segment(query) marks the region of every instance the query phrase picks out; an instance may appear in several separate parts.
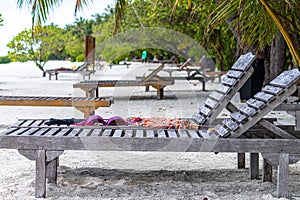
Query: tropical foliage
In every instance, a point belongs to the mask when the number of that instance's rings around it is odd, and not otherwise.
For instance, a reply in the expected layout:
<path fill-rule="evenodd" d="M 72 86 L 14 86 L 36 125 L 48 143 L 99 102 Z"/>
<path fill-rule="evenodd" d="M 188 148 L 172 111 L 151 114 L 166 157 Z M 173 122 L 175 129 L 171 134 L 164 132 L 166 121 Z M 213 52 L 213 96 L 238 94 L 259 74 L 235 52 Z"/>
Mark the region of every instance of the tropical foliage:
<path fill-rule="evenodd" d="M 0 16 L 0 26 L 3 26 L 3 23 L 2 25 L 3 20 L 1 16 L 3 15 L 1 13 Z"/>
<path fill-rule="evenodd" d="M 93 36 L 96 37 L 97 42 L 103 41 L 116 33 L 130 30 L 134 28 L 153 27 L 163 27 L 178 31 L 193 38 L 206 48 L 209 52 L 218 62 L 221 67 L 230 65 L 233 60 L 233 52 L 241 52 L 250 47 L 255 49 L 258 52 L 268 46 L 270 46 L 276 32 L 280 31 L 289 48 L 289 52 L 292 56 L 295 63 L 299 64 L 300 45 L 299 36 L 300 29 L 299 14 L 300 6 L 298 0 L 287 0 L 283 1 L 273 0 L 243 0 L 245 1 L 235 0 L 214 1 L 206 0 L 172 0 L 168 1 L 162 0 L 145 0 L 141 1 L 135 0 L 117 0 L 114 7 L 109 7 L 106 14 L 97 16 L 96 24 L 92 25 Z M 63 0 L 17 0 L 19 7 L 26 5 L 32 8 L 32 17 L 34 25 L 38 25 L 47 19 L 50 9 L 60 4 Z M 85 5 L 93 0 L 74 0 L 75 13 Z"/>
<path fill-rule="evenodd" d="M 263 0 L 246 0 L 242 1 L 238 0 L 226 0 L 221 2 L 209 19 L 209 27 L 213 27 L 220 22 L 227 20 L 237 37 L 236 37 L 239 43 L 240 48 L 254 44 L 257 44 L 257 49 L 258 51 L 269 45 L 275 33 L 279 30 L 283 36 L 296 63 L 299 65 L 300 61 L 300 18 L 300 13 L 297 11 L 300 10 L 300 2 L 296 0 L 284 0 L 286 1 L 271 0 L 267 1 Z"/>
<path fill-rule="evenodd" d="M 54 55 L 62 51 L 64 47 L 62 41 L 63 39 L 61 34 L 63 30 L 55 26 L 49 25 L 51 26 L 39 27 L 35 28 L 32 30 L 25 30 L 21 32 L 7 45 L 10 49 L 8 53 L 9 58 L 13 61 L 19 61 L 24 62 L 30 60 L 34 61 L 37 67 L 44 72 L 42 76 L 45 76 L 45 72 L 44 67 L 45 63 L 49 60 L 50 55 Z"/>
<path fill-rule="evenodd" d="M 0 56 L 0 64 L 4 64 L 9 63 L 11 62 L 10 58 L 7 56 Z"/>

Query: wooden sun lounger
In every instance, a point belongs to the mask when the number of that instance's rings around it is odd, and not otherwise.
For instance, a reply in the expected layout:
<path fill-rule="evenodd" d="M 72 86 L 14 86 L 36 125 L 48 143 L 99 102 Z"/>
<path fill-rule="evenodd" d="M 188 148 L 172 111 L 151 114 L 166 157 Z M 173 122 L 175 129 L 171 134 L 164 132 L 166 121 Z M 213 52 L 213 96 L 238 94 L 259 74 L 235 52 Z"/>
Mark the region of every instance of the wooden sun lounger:
<path fill-rule="evenodd" d="M 247 54 L 240 56 L 238 60 L 234 64 L 231 68 L 222 79 L 221 84 L 216 90 L 212 92 L 206 100 L 204 106 L 200 106 L 199 110 L 200 111 L 193 116 L 200 125 L 207 124 L 205 125 L 211 124 L 217 117 L 222 110 L 227 107 L 233 97 L 239 90 L 253 73 L 253 69 L 251 65 L 255 59 L 255 56 L 251 53 L 247 53 Z"/>
<path fill-rule="evenodd" d="M 95 114 L 95 110 L 99 108 L 100 107 L 110 107 L 113 101 L 111 98 L 101 98 L 97 97 L 93 98 L 81 97 L 52 97 L 30 96 L 0 96 L 0 105 L 7 106 L 43 106 L 66 107 L 74 107 L 80 111 L 84 113 L 85 118 L 94 114 Z"/>
<path fill-rule="evenodd" d="M 55 80 L 58 80 L 58 74 L 63 73 L 77 73 L 82 75 L 84 80 L 87 76 L 89 80 L 91 75 L 92 74 L 96 71 L 90 70 L 87 68 L 93 63 L 89 62 L 86 62 L 84 63 L 73 70 L 73 69 L 60 68 L 48 70 L 46 70 L 46 72 L 49 76 L 49 80 L 51 80 L 51 77 L 54 76 L 55 76 Z"/>
<path fill-rule="evenodd" d="M 164 64 L 159 65 L 156 69 L 143 79 L 141 80 L 103 80 L 97 81 L 99 80 L 82 81 L 78 83 L 73 85 L 74 88 L 79 88 L 85 91 L 86 92 L 86 96 L 90 97 L 99 96 L 98 89 L 98 88 L 103 87 L 119 87 L 140 86 L 150 86 L 154 87 L 157 91 L 157 99 L 159 99 L 163 98 L 164 94 L 163 92 L 164 88 L 168 85 L 173 85 L 175 81 L 169 80 L 165 80 L 156 75 L 164 66 Z"/>
<path fill-rule="evenodd" d="M 111 63 L 107 66 L 111 67 L 109 68 L 112 69 L 112 66 L 125 65 L 126 65 L 127 69 L 128 69 L 131 64 L 131 63 L 126 62 L 128 61 L 127 57 L 123 63 L 115 64 Z"/>
<path fill-rule="evenodd" d="M 278 106 L 297 90 L 296 84 L 299 80 L 300 74 L 299 70 L 290 70 L 283 73 L 272 81 L 266 86 L 243 106 L 231 113 L 230 118 L 224 119 L 220 123 L 213 127 L 204 126 L 197 130 L 192 130 L 182 129 L 176 130 L 172 129 L 166 130 L 151 129 L 139 127 L 99 126 L 87 126 L 89 127 L 45 125 L 45 120 L 21 120 L 4 131 L 0 133 L 0 148 L 18 149 L 21 154 L 30 159 L 36 161 L 36 188 L 35 197 L 46 197 L 46 177 L 49 182 L 56 183 L 57 179 L 57 171 L 58 157 L 66 150 L 118 151 L 141 151 L 178 152 L 245 152 L 256 153 L 261 153 L 268 160 L 278 166 L 277 193 L 277 197 L 288 197 L 288 168 L 290 155 L 300 153 L 300 134 L 293 127 L 287 126 L 276 126 L 263 118 L 269 112 Z M 258 174 L 257 159 L 256 163 L 251 163 L 250 168 L 250 174 Z M 252 157 L 251 162 L 255 161 L 256 160 Z"/>

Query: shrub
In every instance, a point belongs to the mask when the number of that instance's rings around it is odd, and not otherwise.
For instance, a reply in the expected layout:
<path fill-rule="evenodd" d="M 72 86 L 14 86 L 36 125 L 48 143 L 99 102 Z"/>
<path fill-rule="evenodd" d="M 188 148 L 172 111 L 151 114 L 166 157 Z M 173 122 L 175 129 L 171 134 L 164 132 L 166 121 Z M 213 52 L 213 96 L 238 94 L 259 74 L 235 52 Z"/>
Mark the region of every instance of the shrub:
<path fill-rule="evenodd" d="M 7 56 L 0 56 L 0 64 L 10 63 L 11 61 L 11 59 Z"/>
<path fill-rule="evenodd" d="M 84 56 L 85 58 L 84 54 L 81 54 L 77 56 L 76 59 L 77 62 L 84 62 Z"/>

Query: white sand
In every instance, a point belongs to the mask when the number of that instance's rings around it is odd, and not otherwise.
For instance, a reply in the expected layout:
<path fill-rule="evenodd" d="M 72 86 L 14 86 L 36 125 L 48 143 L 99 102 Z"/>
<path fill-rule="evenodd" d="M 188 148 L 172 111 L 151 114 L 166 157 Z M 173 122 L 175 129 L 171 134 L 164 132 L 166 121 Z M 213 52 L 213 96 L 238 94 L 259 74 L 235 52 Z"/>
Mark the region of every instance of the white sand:
<path fill-rule="evenodd" d="M 109 152 L 65 151 L 60 158 L 60 165 L 58 169 L 58 185 L 47 184 L 47 199 L 202 199 L 206 197 L 210 199 L 276 199 L 276 173 L 274 173 L 274 183 L 267 182 L 263 183 L 259 180 L 249 180 L 248 173 L 249 162 L 247 157 L 246 163 L 247 169 L 238 170 L 236 164 L 236 153 L 191 153 Z M 142 87 L 106 88 L 100 90 L 100 96 L 114 96 L 115 102 L 110 108 L 99 108 L 95 113 L 106 118 L 115 115 L 126 117 L 132 116 L 151 117 L 190 117 L 204 101 L 209 93 L 201 91 L 202 85 L 197 82 L 177 81 L 175 85 L 166 88 L 165 99 L 156 101 L 156 90 L 152 89 L 146 93 Z M 5 65 L 0 65 L 0 87 L 1 95 L 72 96 L 84 96 L 83 92 L 78 89 L 73 89 L 72 85 L 82 79 L 81 75 L 73 74 L 63 74 L 59 76 L 59 80 L 48 81 L 48 77 L 42 77 L 40 72 L 31 61 L 26 63 L 13 63 Z M 24 158 L 15 150 L 0 149 L 0 156 L 1 163 L 0 172 L 0 199 L 34 199 L 35 181 L 35 163 Z M 83 114 L 73 108 L 63 107 L 59 108 L 53 107 L 13 107 L 1 106 L 0 131 L 17 120 L 23 118 L 40 118 L 47 119 L 51 117 L 60 118 L 82 118 Z M 141 76 L 147 72 L 146 65 L 135 64 L 126 69 L 126 66 L 113 66 L 113 69 L 106 68 L 97 71 L 93 78 L 108 79 L 132 79 L 136 76 Z M 293 199 L 300 199 L 300 189 L 299 164 L 290 165 L 289 187 Z M 48 68 L 67 66 L 70 67 L 75 64 L 64 62 L 52 62 L 47 63 Z M 287 122 L 292 122 L 293 118 L 285 113 L 272 112 L 275 116 L 280 117 Z M 218 83 L 208 83 L 207 88 L 211 90 L 218 86 Z M 235 100 L 240 99 L 236 95 Z"/>

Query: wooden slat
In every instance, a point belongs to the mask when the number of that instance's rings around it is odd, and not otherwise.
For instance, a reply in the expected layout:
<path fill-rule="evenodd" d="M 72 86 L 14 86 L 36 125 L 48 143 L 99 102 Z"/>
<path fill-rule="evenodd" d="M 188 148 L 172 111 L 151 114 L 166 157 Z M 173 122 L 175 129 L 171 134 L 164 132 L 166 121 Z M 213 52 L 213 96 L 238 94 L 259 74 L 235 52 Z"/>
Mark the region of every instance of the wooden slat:
<path fill-rule="evenodd" d="M 205 102 L 205 105 L 211 108 L 212 109 L 214 109 L 218 104 L 218 102 L 212 99 L 208 98 L 207 98 Z"/>
<path fill-rule="evenodd" d="M 260 101 L 269 102 L 273 100 L 275 98 L 274 95 L 269 94 L 262 92 L 257 93 L 255 96 L 254 94 L 254 98 L 260 100 Z"/>
<path fill-rule="evenodd" d="M 133 130 L 125 130 L 125 132 L 124 137 L 129 138 L 133 137 Z"/>
<path fill-rule="evenodd" d="M 135 135 L 135 137 L 139 138 L 143 138 L 144 136 L 144 131 L 142 130 L 136 130 Z"/>
<path fill-rule="evenodd" d="M 216 90 L 221 93 L 226 94 L 230 92 L 231 88 L 231 87 L 224 85 L 220 85 L 219 88 L 218 86 Z"/>
<path fill-rule="evenodd" d="M 198 134 L 197 135 L 197 131 L 192 130 L 188 130 L 188 136 L 189 134 L 191 138 L 200 138 Z"/>
<path fill-rule="evenodd" d="M 219 124 L 216 126 L 215 125 L 215 129 L 216 133 L 222 137 L 228 137 L 230 133 L 230 131 L 224 127 Z"/>
<path fill-rule="evenodd" d="M 149 138 L 154 138 L 155 137 L 154 130 L 150 130 L 146 129 L 145 132 L 146 130 L 146 137 Z"/>
<path fill-rule="evenodd" d="M 41 129 L 39 128 L 30 128 L 30 129 L 23 133 L 22 136 L 31 135 L 38 131 L 39 130 Z"/>
<path fill-rule="evenodd" d="M 267 105 L 263 102 L 255 99 L 250 99 L 248 100 L 247 100 L 246 104 L 258 110 L 259 110 L 265 107 Z"/>
<path fill-rule="evenodd" d="M 92 129 L 91 133 L 90 134 L 91 137 L 97 137 L 102 135 L 104 130 L 100 129 Z"/>
<path fill-rule="evenodd" d="M 228 77 L 232 78 L 236 78 L 237 79 L 241 78 L 244 73 L 242 72 L 244 71 L 240 71 L 232 70 L 233 69 L 229 70 L 226 74 Z"/>
<path fill-rule="evenodd" d="M 244 115 L 238 112 L 233 112 L 235 113 L 231 113 L 230 116 L 231 118 L 240 123 L 244 123 L 247 119 L 247 116 Z"/>
<path fill-rule="evenodd" d="M 187 130 L 181 129 L 179 129 L 178 132 L 180 138 L 189 138 L 189 134 L 188 136 Z"/>
<path fill-rule="evenodd" d="M 166 130 L 160 129 L 162 130 L 157 130 L 157 134 L 158 138 L 166 138 L 167 137 L 165 131 Z"/>
<path fill-rule="evenodd" d="M 121 137 L 122 135 L 122 130 L 115 130 L 113 136 L 111 137 Z"/>
<path fill-rule="evenodd" d="M 292 69 L 294 70 L 289 70 L 285 71 L 278 76 L 270 82 L 270 85 L 275 86 L 281 87 L 283 88 L 288 87 L 293 84 L 297 81 L 300 75 L 300 73 L 298 69 Z"/>
<path fill-rule="evenodd" d="M 59 132 L 60 128 L 54 127 L 52 128 L 48 128 L 48 131 L 43 135 L 46 136 L 52 136 L 57 133 L 58 130 Z"/>
<path fill-rule="evenodd" d="M 234 64 L 231 69 L 235 70 L 244 71 L 248 69 L 251 65 L 254 60 L 255 60 L 255 56 L 251 53 L 247 53 L 247 54 L 240 56 L 236 62 Z"/>
<path fill-rule="evenodd" d="M 177 138 L 178 137 L 176 133 L 176 130 L 172 129 L 171 129 L 167 131 L 169 139 L 170 138 Z"/>
<path fill-rule="evenodd" d="M 233 131 L 235 131 L 239 126 L 236 122 L 229 118 L 225 118 L 227 119 L 222 120 L 222 124 L 223 124 L 228 128 Z"/>
<path fill-rule="evenodd" d="M 34 136 L 40 136 L 45 134 L 49 129 L 50 128 L 42 128 L 40 129 L 36 132 L 30 133 L 30 131 L 28 131 L 27 130 L 26 135 L 27 133 Z"/>
<path fill-rule="evenodd" d="M 221 81 L 222 84 L 232 87 L 237 83 L 237 79 L 226 77 L 228 76 L 223 76 L 222 80 Z"/>
<path fill-rule="evenodd" d="M 239 107 L 239 111 L 244 114 L 248 116 L 252 116 L 256 114 L 257 112 L 255 109 L 250 107 L 246 105 L 242 105 L 244 106 Z"/>
<path fill-rule="evenodd" d="M 82 129 L 78 136 L 81 137 L 85 137 L 90 135 L 92 130 L 93 129 Z"/>
<path fill-rule="evenodd" d="M 206 117 L 201 115 L 197 113 L 198 114 L 193 114 L 193 118 L 195 119 L 197 123 L 202 124 L 204 124 L 206 120 Z"/>
<path fill-rule="evenodd" d="M 79 134 L 82 129 L 80 128 L 75 128 L 70 132 L 69 132 L 67 136 L 69 137 L 73 137 Z"/>
<path fill-rule="evenodd" d="M 215 91 L 213 92 L 209 95 L 209 98 L 211 98 L 217 101 L 222 101 L 224 97 L 224 95 L 222 93 L 216 92 Z"/>
<path fill-rule="evenodd" d="M 110 129 L 104 129 L 102 136 L 106 137 L 110 137 L 113 133 L 112 131 L 114 130 Z"/>
<path fill-rule="evenodd" d="M 10 133 L 9 134 L 9 135 L 14 136 L 19 135 L 26 131 L 27 130 L 29 130 L 29 128 L 18 128 L 18 129 Z"/>
<path fill-rule="evenodd" d="M 279 87 L 275 87 L 270 85 L 265 86 L 262 90 L 263 92 L 275 95 L 278 95 L 282 93 L 283 92 L 283 88 Z"/>
<path fill-rule="evenodd" d="M 199 111 L 201 115 L 208 116 L 213 112 L 213 110 L 205 106 L 200 106 Z"/>
<path fill-rule="evenodd" d="M 61 137 L 68 133 L 70 130 L 70 128 L 65 128 L 67 129 L 61 129 L 56 135 L 57 137 Z"/>

